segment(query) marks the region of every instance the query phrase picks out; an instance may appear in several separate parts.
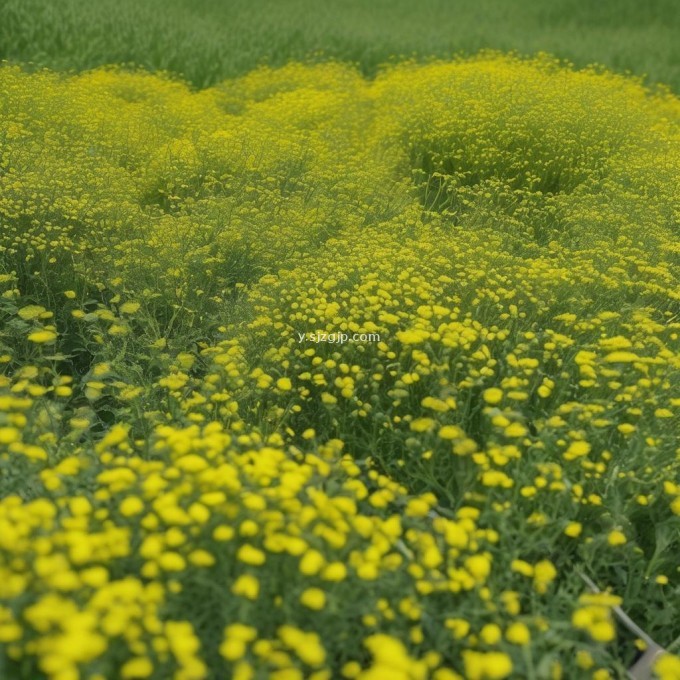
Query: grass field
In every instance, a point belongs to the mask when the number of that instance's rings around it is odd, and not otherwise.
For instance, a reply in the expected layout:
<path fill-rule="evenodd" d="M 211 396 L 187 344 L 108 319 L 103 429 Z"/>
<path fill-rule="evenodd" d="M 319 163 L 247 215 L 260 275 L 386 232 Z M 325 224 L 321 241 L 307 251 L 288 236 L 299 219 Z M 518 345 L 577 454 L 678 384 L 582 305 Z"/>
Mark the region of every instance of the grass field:
<path fill-rule="evenodd" d="M 677 91 L 680 86 L 680 13 L 674 0 L 598 0 L 554 0 L 539 2 L 528 0 L 389 0 L 324 2 L 317 0 L 143 0 L 62 0 L 56 4 L 40 0 L 3 0 L 0 24 L 0 58 L 33 63 L 59 69 L 84 69 L 112 63 L 134 63 L 150 69 L 176 71 L 198 86 L 211 85 L 224 78 L 244 74 L 264 61 L 276 66 L 317 53 L 358 63 L 364 72 L 373 73 L 378 65 L 396 56 L 445 57 L 458 52 L 471 53 L 487 48 L 531 54 L 544 50 L 583 66 L 596 62 L 616 70 L 648 75 L 651 81 L 667 83 Z"/>
<path fill-rule="evenodd" d="M 653 13 L 636 3 L 587 9 L 584 3 L 469 5 L 454 14 L 448 4 L 344 3 L 342 10 L 286 2 L 258 14 L 253 7 L 96 3 L 49 5 L 32 1 L 4 5 L 3 48 L 15 63 L 0 66 L 0 679 L 5 680 L 334 680 L 622 679 L 650 642 L 618 621 L 618 606 L 669 652 L 656 661 L 653 678 L 679 680 L 680 646 L 680 101 L 673 92 L 606 69 L 567 67 L 560 59 L 596 60 L 674 85 L 673 11 L 670 2 Z M 553 50 L 558 56 L 519 57 L 495 51 L 435 60 L 450 50 L 483 47 Z M 321 46 L 328 54 L 319 62 L 302 58 Z M 114 66 L 132 61 L 163 73 Z M 417 54 L 377 69 L 389 56 Z"/>

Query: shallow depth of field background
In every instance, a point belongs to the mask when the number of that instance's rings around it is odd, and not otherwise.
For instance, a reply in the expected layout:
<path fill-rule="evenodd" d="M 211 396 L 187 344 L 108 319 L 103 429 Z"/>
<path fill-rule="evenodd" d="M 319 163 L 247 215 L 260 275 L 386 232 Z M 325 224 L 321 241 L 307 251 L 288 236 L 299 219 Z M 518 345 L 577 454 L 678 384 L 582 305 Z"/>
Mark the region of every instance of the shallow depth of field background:
<path fill-rule="evenodd" d="M 444 57 L 460 51 L 469 53 L 488 48 L 532 54 L 543 50 L 583 66 L 596 62 L 616 70 L 648 75 L 652 81 L 680 87 L 680 14 L 674 0 L 605 0 L 591 3 L 580 0 L 554 0 L 547 2 L 484 0 L 474 1 L 426 0 L 417 3 L 404 0 L 345 0 L 335 3 L 310 0 L 255 1 L 179 0 L 133 2 L 129 0 L 65 0 L 57 4 L 38 0 L 4 0 L 0 28 L 0 58 L 33 63 L 59 69 L 85 69 L 104 64 L 133 62 L 153 70 L 166 69 L 179 73 L 198 86 L 210 85 L 224 78 L 241 75 L 264 61 L 276 66 L 317 52 L 356 63 L 367 73 L 373 73 L 379 64 L 399 56 Z"/>
<path fill-rule="evenodd" d="M 680 679 L 680 99 L 680 12 L 673 2 L 554 0 L 280 2 L 0 0 L 0 341 L 0 680 L 265 680 L 451 680 L 624 678 L 648 645 L 615 617 L 619 605 L 667 652 L 650 671 L 660 680 Z M 316 342 L 319 333 L 357 335 L 356 342 Z"/>

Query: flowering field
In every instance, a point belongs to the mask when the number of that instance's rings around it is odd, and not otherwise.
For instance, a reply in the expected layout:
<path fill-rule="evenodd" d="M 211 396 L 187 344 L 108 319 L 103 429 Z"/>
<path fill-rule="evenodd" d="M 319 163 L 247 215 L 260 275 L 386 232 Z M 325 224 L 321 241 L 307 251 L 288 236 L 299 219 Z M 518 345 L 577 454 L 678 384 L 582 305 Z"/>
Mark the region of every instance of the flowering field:
<path fill-rule="evenodd" d="M 383 69 L 372 81 L 341 63 L 264 68 L 200 91 L 168 76 L 103 69 L 68 75 L 3 65 L 0 75 L 0 678 L 66 680 L 332 679 L 397 680 L 622 678 L 645 646 L 614 617 L 618 605 L 670 653 L 680 649 L 680 241 L 680 102 L 675 95 L 608 72 L 575 69 L 544 56 L 528 60 L 484 52 L 475 58 L 420 64 L 405 62 Z M 680 658 L 669 653 L 656 663 L 657 678 L 680 679 Z M 593 594 L 583 575 L 603 589 Z"/>

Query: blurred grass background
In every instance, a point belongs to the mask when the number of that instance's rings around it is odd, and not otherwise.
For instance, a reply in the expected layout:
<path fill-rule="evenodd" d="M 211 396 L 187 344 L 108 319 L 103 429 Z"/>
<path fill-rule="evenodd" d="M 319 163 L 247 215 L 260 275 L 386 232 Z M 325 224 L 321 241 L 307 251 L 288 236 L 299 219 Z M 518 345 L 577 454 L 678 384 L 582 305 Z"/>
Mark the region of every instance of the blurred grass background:
<path fill-rule="evenodd" d="M 393 56 L 446 56 L 456 52 L 471 53 L 483 48 L 520 51 L 523 55 L 545 50 L 580 66 L 598 62 L 616 71 L 648 76 L 649 83 L 663 82 L 680 92 L 680 2 L 674 0 L 334 0 L 103 0 L 0 0 L 0 58 L 64 70 L 81 70 L 105 64 L 122 63 L 175 72 L 200 87 L 246 72 L 261 63 L 279 65 L 293 59 L 334 57 L 356 62 L 367 75 Z"/>

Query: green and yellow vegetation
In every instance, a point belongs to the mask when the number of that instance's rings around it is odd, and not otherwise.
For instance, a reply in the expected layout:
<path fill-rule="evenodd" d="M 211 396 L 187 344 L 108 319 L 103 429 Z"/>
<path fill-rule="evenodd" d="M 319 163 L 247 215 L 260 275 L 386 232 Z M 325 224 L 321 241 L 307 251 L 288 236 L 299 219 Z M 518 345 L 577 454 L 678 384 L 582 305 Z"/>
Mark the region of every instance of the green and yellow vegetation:
<path fill-rule="evenodd" d="M 643 644 L 616 625 L 612 609 L 619 604 L 657 641 L 677 653 L 680 633 L 680 389 L 680 195 L 680 101 L 668 91 L 598 69 L 576 70 L 545 56 L 527 60 L 484 52 L 475 58 L 388 66 L 371 79 L 341 63 L 263 68 L 199 91 L 168 75 L 105 69 L 68 75 L 4 65 L 0 75 L 0 677 L 56 680 L 250 678 L 379 679 L 621 678 Z M 655 665 L 661 679 L 680 678 L 680 659 L 670 653 Z M 373 342 L 313 342 L 322 333 L 372 336 Z M 580 572 L 601 584 L 604 593 L 589 593 Z"/>

